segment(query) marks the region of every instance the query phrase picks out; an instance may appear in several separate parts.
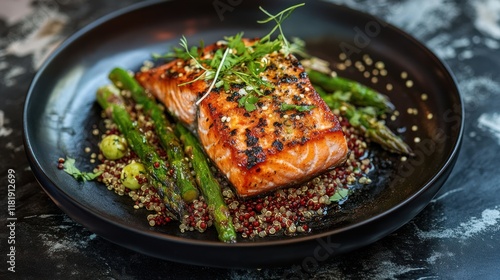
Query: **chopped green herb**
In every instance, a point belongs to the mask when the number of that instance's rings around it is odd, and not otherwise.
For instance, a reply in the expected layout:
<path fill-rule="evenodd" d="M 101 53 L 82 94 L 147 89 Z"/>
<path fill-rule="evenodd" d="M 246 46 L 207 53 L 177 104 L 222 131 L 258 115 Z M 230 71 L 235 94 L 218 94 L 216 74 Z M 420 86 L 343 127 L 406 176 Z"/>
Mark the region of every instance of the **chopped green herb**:
<path fill-rule="evenodd" d="M 330 197 L 330 201 L 333 202 L 339 202 L 347 198 L 349 191 L 349 189 L 343 188 L 337 188 L 336 192 Z"/>
<path fill-rule="evenodd" d="M 64 165 L 64 171 L 75 178 L 76 180 L 85 181 L 90 181 L 95 179 L 102 174 L 102 172 L 98 172 L 94 173 L 90 172 L 81 172 L 75 165 L 75 159 L 69 157 L 65 160 Z"/>
<path fill-rule="evenodd" d="M 239 105 L 240 107 L 244 107 L 248 112 L 250 112 L 256 109 L 256 105 L 255 105 L 258 101 L 258 97 L 252 94 L 248 94 L 239 99 Z"/>
<path fill-rule="evenodd" d="M 300 112 L 309 111 L 316 107 L 317 106 L 311 105 L 298 105 L 292 104 L 282 103 L 280 107 L 281 112 L 282 111 L 291 110 L 296 110 Z"/>

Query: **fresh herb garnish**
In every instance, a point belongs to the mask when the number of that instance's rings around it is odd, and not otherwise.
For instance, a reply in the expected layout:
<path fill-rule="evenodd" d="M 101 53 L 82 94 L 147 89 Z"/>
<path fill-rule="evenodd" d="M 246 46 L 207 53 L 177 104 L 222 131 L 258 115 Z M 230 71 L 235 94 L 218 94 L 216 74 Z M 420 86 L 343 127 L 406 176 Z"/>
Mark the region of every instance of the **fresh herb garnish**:
<path fill-rule="evenodd" d="M 296 110 L 300 112 L 309 111 L 316 107 L 317 106 L 311 105 L 300 105 L 283 103 L 280 105 L 280 109 L 281 111 L 292 110 Z"/>
<path fill-rule="evenodd" d="M 64 171 L 75 178 L 76 180 L 85 181 L 90 181 L 95 179 L 102 174 L 102 171 L 94 173 L 92 172 L 83 172 L 78 169 L 75 165 L 75 159 L 71 158 L 68 157 L 64 162 Z"/>
<path fill-rule="evenodd" d="M 274 20 L 276 22 L 276 26 L 265 36 L 260 40 L 265 42 L 270 40 L 271 37 L 275 32 L 278 29 L 280 33 L 276 40 L 280 41 L 283 50 L 286 55 L 290 54 L 294 49 L 288 42 L 288 41 L 284 35 L 282 28 L 282 24 L 284 20 L 288 18 L 295 9 L 301 6 L 305 5 L 305 3 L 301 3 L 290 7 L 286 9 L 275 15 L 270 14 L 270 13 L 261 7 L 258 8 L 270 17 L 269 18 L 262 20 L 256 22 L 263 24 Z"/>
<path fill-rule="evenodd" d="M 251 94 L 248 94 L 239 99 L 239 105 L 240 107 L 244 107 L 248 112 L 250 112 L 256 109 L 256 105 L 255 105 L 258 101 L 258 97 Z"/>
<path fill-rule="evenodd" d="M 337 188 L 335 193 L 330 197 L 330 201 L 333 202 L 340 202 L 347 198 L 347 197 L 349 193 L 349 189 L 343 188 Z"/>
<path fill-rule="evenodd" d="M 167 58 L 177 58 L 191 61 L 190 65 L 204 71 L 196 79 L 180 85 L 181 86 L 202 79 L 206 81 L 211 81 L 210 86 L 205 94 L 196 102 L 197 106 L 210 93 L 213 87 L 221 87 L 228 91 L 234 85 L 246 84 L 244 90 L 238 93 L 242 96 L 239 101 L 239 106 L 244 108 L 248 111 L 252 111 L 256 109 L 256 104 L 259 97 L 263 95 L 266 90 L 272 89 L 273 85 L 260 75 L 268 67 L 268 62 L 265 56 L 278 51 L 286 55 L 293 53 L 303 53 L 303 43 L 299 40 L 292 40 L 291 44 L 283 34 L 282 25 L 283 21 L 288 18 L 295 9 L 306 4 L 302 3 L 290 7 L 274 15 L 270 13 L 261 7 L 259 8 L 269 17 L 257 22 L 263 24 L 273 21 L 277 24 L 270 32 L 259 40 L 251 41 L 243 38 L 243 33 L 239 33 L 233 36 L 225 37 L 224 41 L 218 42 L 224 46 L 216 50 L 214 54 L 208 58 L 204 56 L 204 45 L 202 41 L 199 46 L 188 47 L 187 39 L 183 36 L 180 43 L 181 48 L 177 47 L 162 57 Z M 271 38 L 278 29 L 279 33 L 273 41 Z"/>

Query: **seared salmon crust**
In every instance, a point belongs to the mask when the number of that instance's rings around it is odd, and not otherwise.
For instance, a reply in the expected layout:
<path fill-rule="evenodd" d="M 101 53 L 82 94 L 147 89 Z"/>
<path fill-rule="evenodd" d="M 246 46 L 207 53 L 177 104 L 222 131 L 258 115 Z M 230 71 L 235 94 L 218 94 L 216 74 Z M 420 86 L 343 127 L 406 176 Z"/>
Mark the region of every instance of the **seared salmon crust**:
<path fill-rule="evenodd" d="M 299 61 L 292 55 L 285 56 L 278 51 L 265 56 L 262 61 L 268 66 L 260 75 L 261 79 L 271 83 L 272 87 L 265 89 L 255 105 L 257 109 L 249 111 L 239 104 L 241 98 L 250 93 L 253 89 L 244 83 L 234 84 L 227 90 L 221 87 L 212 89 L 209 95 L 197 106 L 195 102 L 208 90 L 211 81 L 200 80 L 180 86 L 179 85 L 193 80 L 203 73 L 202 69 L 193 66 L 193 62 L 178 59 L 156 68 L 136 73 L 136 79 L 165 105 L 168 111 L 197 135 L 208 156 L 234 187 L 239 196 L 245 197 L 261 194 L 278 188 L 295 185 L 306 181 L 344 162 L 348 153 L 347 144 L 339 122 L 336 117 L 314 89 Z M 204 49 L 208 55 L 219 46 L 214 44 Z"/>

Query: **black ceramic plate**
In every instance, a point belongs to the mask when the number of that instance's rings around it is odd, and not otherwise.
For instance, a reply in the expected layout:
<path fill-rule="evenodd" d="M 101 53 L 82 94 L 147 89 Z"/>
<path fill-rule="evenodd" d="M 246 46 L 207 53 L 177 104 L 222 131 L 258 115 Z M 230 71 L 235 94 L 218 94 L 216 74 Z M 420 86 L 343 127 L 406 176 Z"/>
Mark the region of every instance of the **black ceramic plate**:
<path fill-rule="evenodd" d="M 106 239 L 139 252 L 168 260 L 201 265 L 232 267 L 260 267 L 295 262 L 313 264 L 332 256 L 364 246 L 389 234 L 410 220 L 424 208 L 446 180 L 457 157 L 463 124 L 462 104 L 454 79 L 445 66 L 425 47 L 407 34 L 371 16 L 343 7 L 321 2 L 310 2 L 296 11 L 283 27 L 287 35 L 304 38 L 312 53 L 328 60 L 334 65 L 340 64 L 339 53 L 345 51 L 353 64 L 370 56 L 374 64 L 367 63 L 365 71 L 358 71 L 354 65 L 338 73 L 372 86 L 388 94 L 399 110 L 400 116 L 394 121 L 388 121 L 388 125 L 399 132 L 412 147 L 416 155 L 403 162 L 397 157 L 381 152 L 380 172 L 372 174 L 375 183 L 345 204 L 343 211 L 323 222 L 309 235 L 242 240 L 236 244 L 225 244 L 218 241 L 213 229 L 204 234 L 191 233 L 181 234 L 176 225 L 152 229 L 147 225 L 144 212 L 133 210 L 130 198 L 117 196 L 96 182 L 79 183 L 57 168 L 57 158 L 70 156 L 78 159 L 77 164 L 83 169 L 91 169 L 84 147 L 96 148 L 98 138 L 91 133 L 94 124 L 100 122 L 100 110 L 95 102 L 95 92 L 98 87 L 109 82 L 105 79 L 109 70 L 117 66 L 137 70 L 152 53 L 161 53 L 178 44 L 181 35 L 186 35 L 191 43 L 196 43 L 201 39 L 208 43 L 243 30 L 249 37 L 265 35 L 272 27 L 257 24 L 256 20 L 265 18 L 258 8 L 259 3 L 275 13 L 292 4 L 288 1 L 243 1 L 231 9 L 217 11 L 211 1 L 162 1 L 136 5 L 108 16 L 88 26 L 71 37 L 47 60 L 35 77 L 26 100 L 24 116 L 24 133 L 26 149 L 32 169 L 42 187 L 57 205 L 75 220 Z M 374 70 L 376 61 L 383 61 L 388 75 L 379 74 L 375 84 L 363 72 Z M 407 87 L 408 80 L 413 81 L 413 86 Z M 394 88 L 386 91 L 388 82 Z M 402 71 L 407 73 L 407 78 L 401 76 Z"/>

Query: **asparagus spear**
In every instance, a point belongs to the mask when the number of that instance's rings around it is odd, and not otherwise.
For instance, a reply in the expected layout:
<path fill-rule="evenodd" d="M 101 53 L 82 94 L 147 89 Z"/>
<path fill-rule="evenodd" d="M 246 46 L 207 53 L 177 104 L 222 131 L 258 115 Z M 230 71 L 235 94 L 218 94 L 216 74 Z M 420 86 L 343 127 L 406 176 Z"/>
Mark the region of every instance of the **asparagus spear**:
<path fill-rule="evenodd" d="M 382 122 L 377 119 L 376 110 L 372 107 L 366 107 L 358 108 L 348 102 L 348 97 L 343 93 L 339 91 L 332 94 L 328 94 L 321 88 L 316 87 L 316 89 L 327 105 L 332 109 L 337 109 L 348 119 L 350 124 L 364 132 L 366 137 L 379 144 L 384 148 L 389 151 L 396 153 L 412 155 L 413 154 L 411 149 L 402 139 L 397 136 Z"/>
<path fill-rule="evenodd" d="M 196 180 L 207 202 L 209 208 L 214 219 L 214 224 L 218 233 L 218 237 L 222 241 L 231 243 L 236 241 L 236 233 L 230 217 L 229 209 L 225 203 L 221 193 L 220 187 L 216 179 L 214 178 L 209 166 L 208 162 L 197 139 L 182 125 L 178 124 L 176 127 L 176 131 L 184 145 L 187 154 L 189 154 L 196 174 Z"/>
<path fill-rule="evenodd" d="M 168 174 L 165 162 L 161 159 L 154 147 L 147 143 L 145 136 L 140 133 L 130 118 L 129 114 L 124 106 L 124 102 L 119 93 L 119 89 L 111 85 L 99 88 L 96 95 L 97 101 L 107 114 L 111 116 L 121 132 L 125 137 L 132 150 L 137 154 L 146 168 L 148 174 L 152 180 L 152 184 L 157 190 L 162 198 L 164 203 L 167 208 L 176 218 L 180 220 L 185 211 L 185 203 L 181 197 L 178 189 L 171 177 Z"/>
<path fill-rule="evenodd" d="M 174 178 L 176 183 L 180 189 L 182 197 L 186 202 L 190 202 L 200 196 L 190 169 L 185 159 L 182 145 L 172 129 L 170 123 L 165 116 L 164 112 L 160 108 L 154 99 L 150 98 L 146 93 L 142 86 L 125 70 L 121 68 L 115 68 L 109 73 L 109 78 L 118 88 L 129 91 L 133 99 L 139 104 L 144 105 L 144 110 L 152 119 L 155 125 L 155 129 L 158 136 L 163 147 L 167 153 L 169 162 L 174 171 Z"/>
<path fill-rule="evenodd" d="M 380 114 L 393 111 L 395 108 L 388 98 L 388 97 L 370 88 L 351 80 L 336 76 L 332 76 L 312 69 L 308 69 L 307 72 L 312 83 L 322 88 L 328 92 L 333 92 L 338 90 L 350 93 L 350 102 L 355 105 L 362 106 L 370 106 L 379 110 Z"/>

